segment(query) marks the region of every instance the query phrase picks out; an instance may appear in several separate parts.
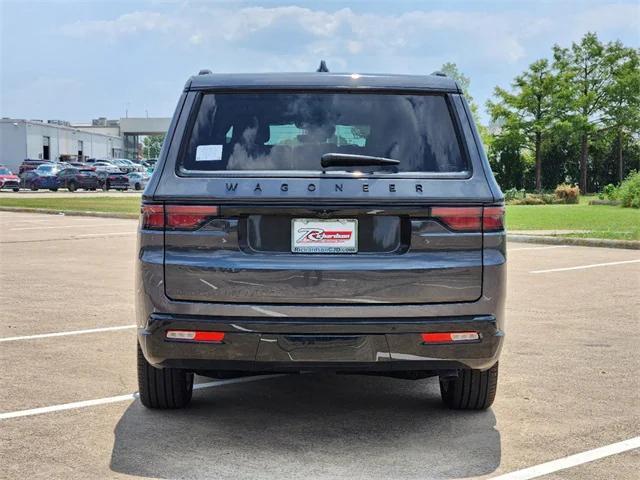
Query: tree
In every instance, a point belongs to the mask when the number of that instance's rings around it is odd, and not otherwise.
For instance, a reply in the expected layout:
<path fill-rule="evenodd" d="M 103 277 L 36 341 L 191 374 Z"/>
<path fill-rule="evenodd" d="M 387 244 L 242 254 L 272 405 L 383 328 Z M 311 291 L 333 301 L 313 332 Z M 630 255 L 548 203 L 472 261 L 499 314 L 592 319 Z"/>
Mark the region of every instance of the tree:
<path fill-rule="evenodd" d="M 637 135 L 640 130 L 640 65 L 639 52 L 631 48 L 619 48 L 619 58 L 612 65 L 614 80 L 607 88 L 607 95 L 609 99 L 605 106 L 605 117 L 604 122 L 608 127 L 616 132 L 617 138 L 617 159 L 618 181 L 622 182 L 625 177 L 623 147 L 626 136 Z"/>
<path fill-rule="evenodd" d="M 489 146 L 491 136 L 486 126 L 482 125 L 479 116 L 479 109 L 470 92 L 470 78 L 460 71 L 455 63 L 449 62 L 443 64 L 439 71 L 454 79 L 459 85 L 466 99 L 482 140 L 486 148 Z"/>
<path fill-rule="evenodd" d="M 562 93 L 559 99 L 563 102 L 564 118 L 571 123 L 580 135 L 580 189 L 582 193 L 588 192 L 588 169 L 589 147 L 591 139 L 595 131 L 602 127 L 605 113 L 608 109 L 609 93 L 615 80 L 615 65 L 619 59 L 623 48 L 620 42 L 602 44 L 595 33 L 587 33 L 578 44 L 574 42 L 570 48 L 562 48 L 557 45 L 554 46 L 554 66 L 558 70 Z"/>
<path fill-rule="evenodd" d="M 531 166 L 529 156 L 523 155 L 519 144 L 519 140 L 515 139 L 509 135 L 507 134 L 494 137 L 488 155 L 489 161 L 493 172 L 497 181 L 503 190 L 514 188 L 519 189 L 530 189 L 533 185 L 530 173 Z"/>
<path fill-rule="evenodd" d="M 477 116 L 478 108 L 469 90 L 471 82 L 469 78 L 460 71 L 455 63 L 447 62 L 442 65 L 440 71 L 455 80 L 461 88 L 466 99 L 469 104 L 473 114 L 477 122 Z"/>
<path fill-rule="evenodd" d="M 159 135 L 150 135 L 145 137 L 143 141 L 143 152 L 144 158 L 148 159 L 153 158 L 158 158 L 164 140 L 165 134 L 161 134 Z"/>
<path fill-rule="evenodd" d="M 531 64 L 527 71 L 516 77 L 512 84 L 513 91 L 509 92 L 499 87 L 495 88 L 494 95 L 497 101 L 489 101 L 487 105 L 493 122 L 502 122 L 502 135 L 507 135 L 522 148 L 532 150 L 535 160 L 535 190 L 540 191 L 542 187 L 542 145 L 544 137 L 553 125 L 556 117 L 556 109 L 555 100 L 558 87 L 557 79 L 546 59 L 542 59 Z"/>

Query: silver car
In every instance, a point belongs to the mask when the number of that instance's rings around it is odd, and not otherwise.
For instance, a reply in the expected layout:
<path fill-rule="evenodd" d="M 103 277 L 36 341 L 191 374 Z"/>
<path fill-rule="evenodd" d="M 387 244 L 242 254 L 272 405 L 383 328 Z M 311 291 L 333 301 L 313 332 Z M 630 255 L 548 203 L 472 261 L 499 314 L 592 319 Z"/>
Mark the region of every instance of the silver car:
<path fill-rule="evenodd" d="M 151 408 L 183 408 L 191 398 L 194 373 L 222 378 L 250 373 L 324 371 L 373 374 L 415 379 L 439 376 L 442 402 L 452 409 L 485 409 L 491 405 L 496 393 L 499 355 L 504 340 L 506 256 L 503 195 L 493 176 L 467 104 L 457 83 L 441 74 L 429 76 L 336 74 L 322 72 L 287 74 L 201 74 L 189 79 L 181 96 L 156 168 L 143 194 L 137 261 L 138 378 L 141 402 Z"/>
<path fill-rule="evenodd" d="M 144 173 L 138 172 L 132 172 L 127 175 L 129 182 L 129 187 L 135 190 L 143 190 L 146 186 L 149 179 L 149 175 L 145 172 Z"/>

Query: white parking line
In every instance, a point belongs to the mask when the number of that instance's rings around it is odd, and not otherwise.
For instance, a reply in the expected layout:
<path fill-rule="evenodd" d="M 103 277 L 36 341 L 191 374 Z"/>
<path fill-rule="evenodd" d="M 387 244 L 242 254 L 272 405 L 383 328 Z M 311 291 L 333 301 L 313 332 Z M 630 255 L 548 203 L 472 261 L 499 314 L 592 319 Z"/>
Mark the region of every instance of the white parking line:
<path fill-rule="evenodd" d="M 0 420 L 3 420 L 42 414 L 88 407 L 133 400 L 139 397 L 139 393 L 135 393 L 83 401 L 69 403 L 18 411 L 0 413 Z M 249 382 L 278 377 L 283 375 L 277 374 L 269 375 L 220 380 L 211 382 L 196 384 L 193 387 L 194 390 L 216 387 L 231 384 Z"/>
<path fill-rule="evenodd" d="M 71 235 L 75 238 L 99 237 L 112 236 L 133 235 L 134 235 L 138 232 L 132 231 L 130 232 L 117 232 L 97 233 L 87 234 Z"/>
<path fill-rule="evenodd" d="M 630 439 L 569 456 L 563 458 L 495 477 L 491 480 L 526 480 L 540 477 L 557 471 L 562 470 L 628 451 L 640 448 L 640 437 L 635 437 Z"/>
<path fill-rule="evenodd" d="M 519 251 L 528 250 L 546 250 L 551 249 L 566 248 L 570 246 L 568 245 L 551 245 L 553 246 L 533 247 L 511 248 L 507 248 L 507 252 Z"/>
<path fill-rule="evenodd" d="M 571 267 L 551 269 L 531 271 L 530 273 L 534 274 L 554 272 L 568 271 L 593 268 L 600 267 L 618 265 L 636 263 L 640 262 L 640 258 L 635 260 L 622 261 L 594 264 Z"/>
<path fill-rule="evenodd" d="M 65 336 L 112 331 L 122 330 L 135 328 L 137 325 L 127 325 L 123 326 L 107 327 L 99 328 L 82 330 L 58 332 L 52 333 L 38 334 L 26 336 L 19 336 L 0 338 L 0 342 L 6 342 L 22 340 L 27 340 L 45 338 Z"/>
<path fill-rule="evenodd" d="M 79 224 L 59 226 L 50 226 L 28 227 L 11 228 L 7 230 L 14 231 L 36 230 L 49 229 L 72 228 L 98 226 L 96 227 L 115 226 L 121 226 L 124 224 L 120 223 L 102 224 L 98 222 L 93 222 L 86 224 Z"/>

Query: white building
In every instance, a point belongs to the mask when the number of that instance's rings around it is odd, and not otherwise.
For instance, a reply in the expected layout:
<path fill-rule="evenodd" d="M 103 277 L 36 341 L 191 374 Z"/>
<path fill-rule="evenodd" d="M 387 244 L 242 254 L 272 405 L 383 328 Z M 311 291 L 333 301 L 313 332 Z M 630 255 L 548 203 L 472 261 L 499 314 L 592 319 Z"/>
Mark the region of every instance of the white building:
<path fill-rule="evenodd" d="M 26 159 L 40 159 L 53 161 L 68 160 L 74 160 L 80 158 L 117 158 L 122 157 L 124 146 L 122 137 L 94 131 L 88 131 L 67 125 L 63 122 L 51 121 L 47 123 L 40 121 L 32 121 L 2 118 L 0 122 L 0 163 L 6 166 L 13 171 L 17 171 L 20 164 Z"/>
<path fill-rule="evenodd" d="M 165 117 L 129 117 L 111 120 L 102 117 L 92 120 L 92 124 L 73 124 L 72 126 L 84 131 L 101 133 L 109 135 L 115 135 L 123 137 L 123 157 L 133 160 L 140 158 L 139 143 L 141 136 L 163 134 L 167 132 L 170 124 L 171 118 Z"/>

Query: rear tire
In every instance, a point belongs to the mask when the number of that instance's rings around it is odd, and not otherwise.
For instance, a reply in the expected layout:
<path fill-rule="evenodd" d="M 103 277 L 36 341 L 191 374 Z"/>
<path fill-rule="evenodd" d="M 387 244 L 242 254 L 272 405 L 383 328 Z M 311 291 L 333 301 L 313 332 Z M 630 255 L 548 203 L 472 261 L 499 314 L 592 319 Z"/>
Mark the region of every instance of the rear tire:
<path fill-rule="evenodd" d="M 141 190 L 141 185 L 140 183 L 136 183 L 134 187 L 137 191 Z"/>
<path fill-rule="evenodd" d="M 77 186 L 75 182 L 73 181 L 72 181 L 68 183 L 67 188 L 69 192 L 74 192 L 77 190 Z"/>
<path fill-rule="evenodd" d="M 159 369 L 153 366 L 145 359 L 139 344 L 137 346 L 137 365 L 138 375 L 139 395 L 141 402 L 145 407 L 155 409 L 170 409 L 183 408 L 187 406 L 192 398 L 193 382 L 194 374 L 180 369 L 168 368 Z"/>
<path fill-rule="evenodd" d="M 451 409 L 464 410 L 481 410 L 489 408 L 492 404 L 495 398 L 497 388 L 498 376 L 498 362 L 486 371 L 466 369 L 458 371 L 458 377 L 452 378 L 440 379 L 440 387 L 442 400 L 445 405 Z"/>
<path fill-rule="evenodd" d="M 20 189 L 18 188 L 13 188 L 13 192 L 19 192 Z"/>

